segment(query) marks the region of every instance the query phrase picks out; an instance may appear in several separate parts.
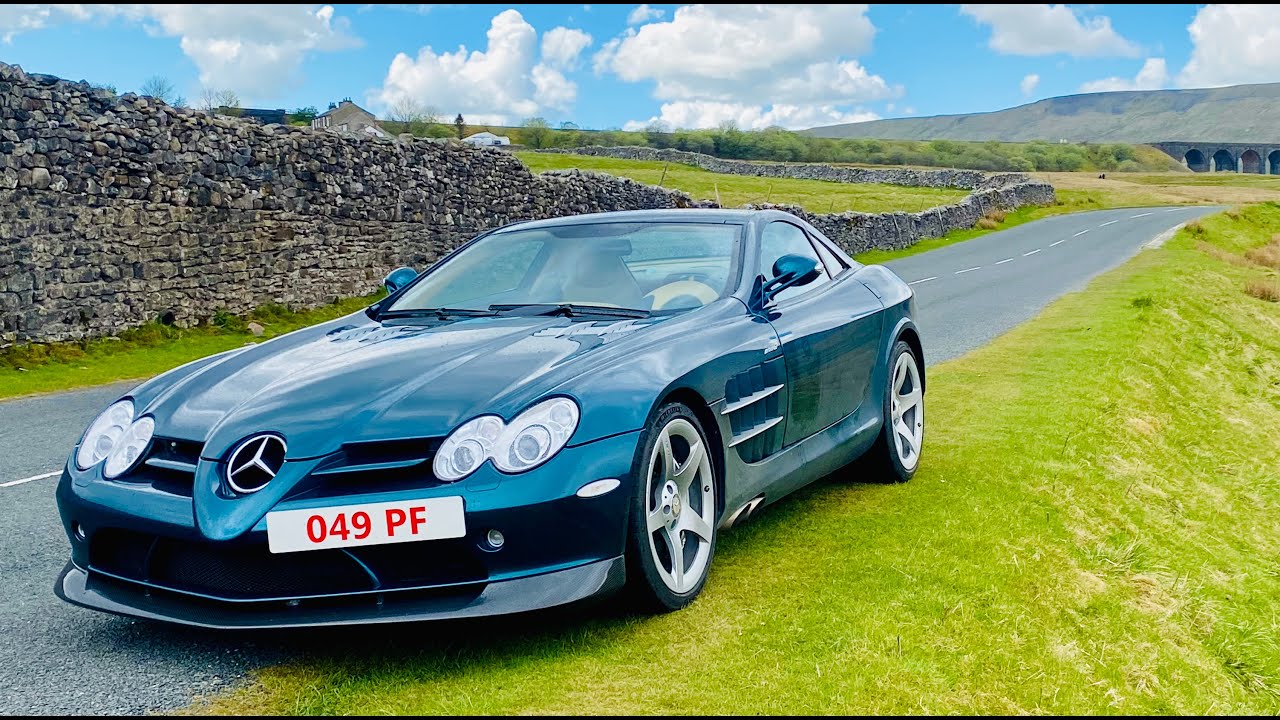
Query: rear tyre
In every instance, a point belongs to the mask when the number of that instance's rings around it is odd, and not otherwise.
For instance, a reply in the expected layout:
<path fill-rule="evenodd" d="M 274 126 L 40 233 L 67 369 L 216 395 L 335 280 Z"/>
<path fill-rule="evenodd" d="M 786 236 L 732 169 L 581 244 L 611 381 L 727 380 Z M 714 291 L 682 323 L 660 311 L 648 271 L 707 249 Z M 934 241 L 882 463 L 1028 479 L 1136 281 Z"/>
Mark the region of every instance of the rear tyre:
<path fill-rule="evenodd" d="M 918 361 L 908 343 L 901 340 L 895 343 L 890 355 L 888 379 L 883 391 L 883 427 L 873 446 L 864 457 L 862 465 L 872 480 L 880 482 L 901 483 L 911 479 L 919 465 L 924 431 L 924 412 L 922 376 Z"/>
<path fill-rule="evenodd" d="M 716 545 L 717 496 L 716 479 L 706 435 L 694 413 L 684 404 L 671 403 L 662 407 L 641 434 L 634 470 L 635 478 L 626 553 L 629 591 L 639 607 L 646 612 L 668 612 L 685 607 L 697 597 L 705 584 Z"/>

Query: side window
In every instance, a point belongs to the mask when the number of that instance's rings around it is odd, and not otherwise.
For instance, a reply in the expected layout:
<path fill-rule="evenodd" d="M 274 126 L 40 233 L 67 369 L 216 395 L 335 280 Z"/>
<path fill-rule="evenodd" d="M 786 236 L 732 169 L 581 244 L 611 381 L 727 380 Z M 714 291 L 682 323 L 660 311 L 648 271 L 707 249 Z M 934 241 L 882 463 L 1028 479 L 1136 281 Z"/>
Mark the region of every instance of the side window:
<path fill-rule="evenodd" d="M 848 267 L 845 263 L 820 241 L 814 239 L 813 243 L 828 271 L 834 277 L 839 275 Z"/>
<path fill-rule="evenodd" d="M 757 272 L 767 279 L 771 278 L 773 264 L 780 257 L 788 254 L 801 255 L 815 260 L 820 274 L 816 280 L 806 285 L 788 288 L 775 296 L 775 300 L 781 301 L 810 292 L 829 282 L 831 278 L 805 233 L 797 226 L 781 221 L 776 221 L 769 224 L 762 233 L 760 261 Z"/>

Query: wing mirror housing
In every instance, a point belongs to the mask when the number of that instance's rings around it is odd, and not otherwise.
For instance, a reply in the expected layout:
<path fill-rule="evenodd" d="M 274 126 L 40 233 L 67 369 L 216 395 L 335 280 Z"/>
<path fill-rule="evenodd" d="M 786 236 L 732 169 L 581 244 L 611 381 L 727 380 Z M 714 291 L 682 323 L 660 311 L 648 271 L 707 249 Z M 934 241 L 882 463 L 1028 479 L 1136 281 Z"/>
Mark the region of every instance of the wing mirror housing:
<path fill-rule="evenodd" d="M 815 259 L 801 255 L 789 254 L 780 257 L 776 260 L 772 268 L 773 278 L 764 283 L 761 289 L 763 304 L 768 304 L 779 293 L 787 288 L 802 286 L 813 282 L 821 275 Z"/>
<path fill-rule="evenodd" d="M 417 271 L 410 267 L 400 267 L 388 274 L 384 280 L 384 285 L 389 295 L 393 294 L 413 281 L 418 275 Z"/>

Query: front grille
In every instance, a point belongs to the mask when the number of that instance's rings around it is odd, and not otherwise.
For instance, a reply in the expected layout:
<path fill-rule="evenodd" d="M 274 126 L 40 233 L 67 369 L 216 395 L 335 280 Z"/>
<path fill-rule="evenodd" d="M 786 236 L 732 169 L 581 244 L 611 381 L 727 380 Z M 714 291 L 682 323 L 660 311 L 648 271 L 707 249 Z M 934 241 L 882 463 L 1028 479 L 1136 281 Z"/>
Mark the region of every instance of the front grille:
<path fill-rule="evenodd" d="M 349 554 L 336 549 L 272 555 L 265 545 L 230 546 L 154 537 L 126 530 L 104 529 L 93 534 L 90 547 L 90 569 L 132 580 L 149 583 L 181 591 L 205 594 L 222 598 L 244 600 L 356 592 L 375 589 L 374 581 Z"/>
<path fill-rule="evenodd" d="M 350 552 L 361 560 L 379 579 L 384 587 L 391 588 L 482 581 L 487 578 L 487 569 L 474 542 L 465 538 L 426 542 L 397 543 L 349 548 Z"/>
<path fill-rule="evenodd" d="M 160 491 L 191 498 L 194 481 L 194 470 L 198 463 L 203 446 L 202 442 L 162 437 L 155 437 L 149 447 L 145 458 L 131 471 L 119 479 L 124 482 L 148 484 Z"/>
<path fill-rule="evenodd" d="M 318 463 L 309 476 L 291 490 L 286 499 L 338 497 L 355 493 L 379 493 L 435 487 L 444 484 L 435 477 L 432 465 L 436 451 L 444 438 L 432 437 L 394 440 L 347 443 L 339 450 Z"/>

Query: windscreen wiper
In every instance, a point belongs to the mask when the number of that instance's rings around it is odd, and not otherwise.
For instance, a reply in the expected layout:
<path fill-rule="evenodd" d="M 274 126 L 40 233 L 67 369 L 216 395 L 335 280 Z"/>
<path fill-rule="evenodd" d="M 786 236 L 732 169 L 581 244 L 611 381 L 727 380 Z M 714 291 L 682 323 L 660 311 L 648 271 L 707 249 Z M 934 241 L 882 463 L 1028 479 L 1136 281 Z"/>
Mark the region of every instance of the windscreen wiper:
<path fill-rule="evenodd" d="M 394 310 L 384 312 L 379 315 L 377 319 L 430 318 L 446 319 L 462 317 L 492 317 L 498 314 L 492 310 L 442 307 L 440 308 L 421 308 Z"/>
<path fill-rule="evenodd" d="M 529 303 L 525 304 L 493 304 L 488 309 L 503 317 L 522 316 L 549 316 L 562 315 L 570 317 L 587 316 L 598 316 L 632 318 L 646 318 L 650 316 L 650 311 L 640 309 L 567 303 Z"/>

